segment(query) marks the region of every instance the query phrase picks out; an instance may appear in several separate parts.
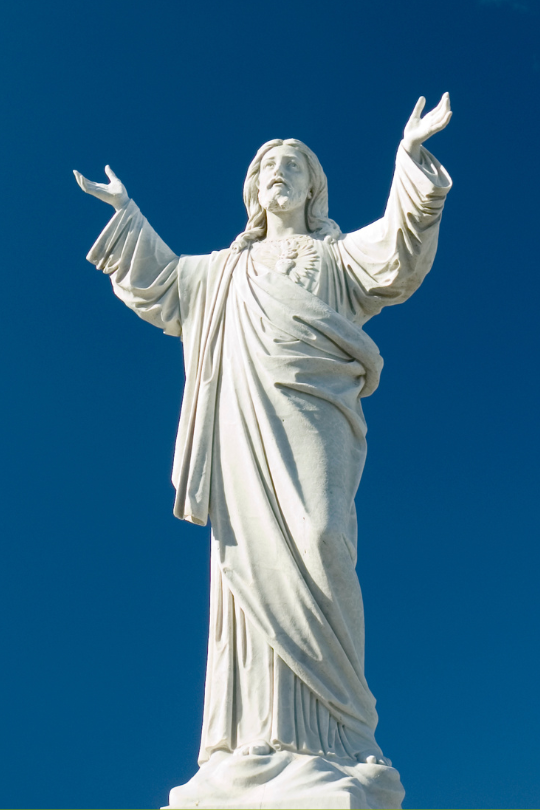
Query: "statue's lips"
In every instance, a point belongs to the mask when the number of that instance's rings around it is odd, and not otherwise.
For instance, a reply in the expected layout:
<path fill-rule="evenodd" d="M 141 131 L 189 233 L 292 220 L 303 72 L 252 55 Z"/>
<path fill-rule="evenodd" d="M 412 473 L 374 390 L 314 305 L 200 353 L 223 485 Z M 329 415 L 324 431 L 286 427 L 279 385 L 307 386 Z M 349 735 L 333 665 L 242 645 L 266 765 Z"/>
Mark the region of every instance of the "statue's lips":
<path fill-rule="evenodd" d="M 287 183 L 285 181 L 281 180 L 273 180 L 268 184 L 267 188 L 269 189 L 277 185 L 281 186 L 285 188 L 287 187 Z"/>

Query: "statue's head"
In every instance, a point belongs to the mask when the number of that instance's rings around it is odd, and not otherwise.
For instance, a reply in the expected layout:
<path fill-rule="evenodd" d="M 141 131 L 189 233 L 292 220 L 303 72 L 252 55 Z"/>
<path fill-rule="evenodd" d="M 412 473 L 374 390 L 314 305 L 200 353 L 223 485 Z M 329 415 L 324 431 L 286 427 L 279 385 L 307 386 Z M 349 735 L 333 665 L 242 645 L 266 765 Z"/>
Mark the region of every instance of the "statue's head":
<path fill-rule="evenodd" d="M 267 142 L 259 149 L 248 170 L 244 185 L 244 201 L 248 215 L 248 222 L 245 231 L 239 235 L 233 244 L 238 249 L 246 247 L 248 242 L 264 238 L 267 226 L 266 211 L 290 210 L 304 205 L 307 230 L 320 238 L 328 236 L 337 237 L 340 233 L 340 229 L 334 221 L 328 218 L 328 191 L 327 178 L 317 157 L 304 143 L 295 139 L 276 139 Z"/>
<path fill-rule="evenodd" d="M 266 211 L 290 211 L 296 209 L 303 209 L 307 217 L 307 203 L 313 196 L 313 186 L 314 172 L 310 169 L 305 152 L 294 145 L 284 142 L 267 150 L 258 164 L 256 186 L 250 178 L 249 188 L 244 187 L 244 198 L 249 211 L 249 205 L 252 201 L 252 196 L 256 191 L 259 204 Z"/>

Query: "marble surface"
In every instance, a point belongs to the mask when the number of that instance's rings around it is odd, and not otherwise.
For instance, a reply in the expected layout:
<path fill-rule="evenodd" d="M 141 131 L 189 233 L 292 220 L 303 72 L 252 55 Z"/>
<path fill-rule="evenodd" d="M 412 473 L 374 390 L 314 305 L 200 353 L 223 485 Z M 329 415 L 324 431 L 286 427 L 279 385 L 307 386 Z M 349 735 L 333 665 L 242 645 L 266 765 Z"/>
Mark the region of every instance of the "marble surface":
<path fill-rule="evenodd" d="M 315 810 L 333 808 L 400 808 L 404 794 L 398 772 L 393 768 L 375 764 L 360 764 L 289 752 L 279 752 L 264 756 L 241 756 L 217 751 L 188 784 L 172 789 L 168 808 L 274 808 Z"/>
<path fill-rule="evenodd" d="M 364 620 L 361 591 L 355 569 L 359 522 L 354 503 L 366 456 L 366 427 L 360 400 L 376 390 L 382 366 L 381 354 L 362 326 L 385 306 L 405 302 L 423 281 L 434 260 L 443 205 L 451 182 L 446 170 L 421 144 L 451 120 L 448 95 L 422 119 L 422 97 L 405 128 L 385 215 L 375 223 L 346 235 L 328 215 L 328 185 L 319 160 L 307 146 L 293 139 L 269 141 L 261 147 L 248 170 L 243 192 L 249 222 L 229 248 L 200 256 L 179 256 L 162 241 L 108 166 L 109 184 L 94 183 L 75 173 L 82 189 L 114 206 L 116 212 L 87 257 L 111 279 L 114 292 L 138 316 L 183 341 L 186 381 L 173 472 L 176 517 L 201 525 L 211 521 L 211 596 L 209 646 L 199 771 L 189 783 L 171 791 L 170 807 L 400 807 L 403 794 L 399 776 L 375 741 L 376 705 L 364 675 Z"/>

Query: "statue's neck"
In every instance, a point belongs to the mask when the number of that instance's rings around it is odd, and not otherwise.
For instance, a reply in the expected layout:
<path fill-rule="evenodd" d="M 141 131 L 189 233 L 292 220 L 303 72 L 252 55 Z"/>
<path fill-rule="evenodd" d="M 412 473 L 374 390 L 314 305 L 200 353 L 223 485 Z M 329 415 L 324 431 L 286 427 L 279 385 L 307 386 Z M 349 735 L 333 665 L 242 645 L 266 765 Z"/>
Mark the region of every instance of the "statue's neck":
<path fill-rule="evenodd" d="M 267 231 L 266 238 L 269 240 L 275 240 L 284 239 L 299 235 L 305 235 L 309 234 L 305 217 L 305 209 L 301 207 L 290 211 L 276 212 L 267 210 Z"/>

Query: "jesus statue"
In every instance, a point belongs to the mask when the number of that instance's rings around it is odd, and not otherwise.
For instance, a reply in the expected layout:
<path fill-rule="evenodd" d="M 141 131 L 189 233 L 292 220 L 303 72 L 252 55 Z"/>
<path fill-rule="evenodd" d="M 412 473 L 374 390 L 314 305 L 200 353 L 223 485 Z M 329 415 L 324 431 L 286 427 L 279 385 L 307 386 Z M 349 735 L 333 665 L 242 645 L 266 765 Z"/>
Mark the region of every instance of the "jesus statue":
<path fill-rule="evenodd" d="M 364 621 L 361 591 L 355 569 L 357 554 L 357 519 L 355 500 L 366 456 L 366 426 L 360 401 L 377 388 L 383 360 L 362 326 L 385 307 L 405 301 L 419 286 L 433 264 L 443 206 L 451 181 L 445 169 L 421 144 L 448 124 L 452 113 L 447 92 L 436 107 L 422 118 L 425 99 L 421 96 L 404 130 L 387 207 L 381 220 L 346 235 L 328 215 L 327 179 L 315 154 L 298 139 L 270 140 L 261 147 L 250 164 L 244 186 L 248 223 L 229 248 L 198 256 L 178 256 L 158 236 L 109 166 L 109 184 L 94 183 L 74 172 L 81 189 L 113 206 L 116 212 L 88 254 L 88 259 L 110 277 L 115 294 L 141 318 L 183 341 L 186 381 L 173 472 L 176 517 L 203 526 L 211 522 L 211 585 L 208 660 L 199 772 L 185 785 L 171 790 L 170 808 L 398 808 L 404 795 L 398 773 L 375 742 L 376 703 L 364 677 Z"/>

